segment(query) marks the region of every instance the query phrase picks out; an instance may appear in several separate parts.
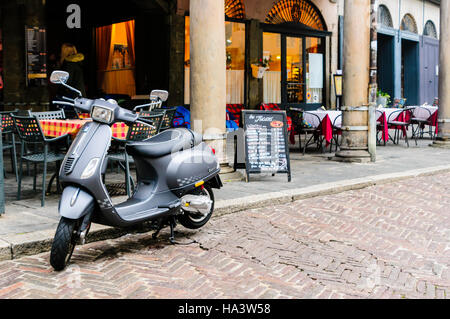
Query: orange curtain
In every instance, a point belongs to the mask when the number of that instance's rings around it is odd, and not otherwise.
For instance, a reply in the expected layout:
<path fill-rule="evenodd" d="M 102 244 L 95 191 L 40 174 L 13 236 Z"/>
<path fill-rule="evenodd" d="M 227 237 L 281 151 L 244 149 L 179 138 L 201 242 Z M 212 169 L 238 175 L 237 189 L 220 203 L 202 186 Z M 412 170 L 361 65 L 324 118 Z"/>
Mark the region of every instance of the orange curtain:
<path fill-rule="evenodd" d="M 96 42 L 97 60 L 98 80 L 98 86 L 102 88 L 105 75 L 105 71 L 109 68 L 111 49 L 112 25 L 96 28 Z"/>
<path fill-rule="evenodd" d="M 125 25 L 126 27 L 127 40 L 129 55 L 131 64 L 134 69 L 135 65 L 135 32 L 134 34 L 135 28 L 135 21 L 133 20 L 129 20 L 131 21 L 127 21 Z"/>

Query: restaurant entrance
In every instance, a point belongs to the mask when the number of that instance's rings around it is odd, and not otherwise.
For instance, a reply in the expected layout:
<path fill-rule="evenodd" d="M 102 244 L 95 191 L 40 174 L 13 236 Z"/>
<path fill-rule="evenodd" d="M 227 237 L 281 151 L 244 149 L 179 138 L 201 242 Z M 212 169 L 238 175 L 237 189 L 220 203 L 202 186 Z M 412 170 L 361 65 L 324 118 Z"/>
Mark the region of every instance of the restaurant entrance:
<path fill-rule="evenodd" d="M 263 58 L 269 60 L 269 69 L 263 79 L 263 89 L 264 95 L 263 102 L 281 104 L 283 108 L 294 107 L 300 107 L 306 110 L 316 109 L 323 105 L 325 94 L 325 47 L 326 33 L 320 35 L 316 34 L 309 36 L 305 34 L 294 34 L 292 32 L 271 32 L 272 26 L 267 26 L 263 35 Z"/>

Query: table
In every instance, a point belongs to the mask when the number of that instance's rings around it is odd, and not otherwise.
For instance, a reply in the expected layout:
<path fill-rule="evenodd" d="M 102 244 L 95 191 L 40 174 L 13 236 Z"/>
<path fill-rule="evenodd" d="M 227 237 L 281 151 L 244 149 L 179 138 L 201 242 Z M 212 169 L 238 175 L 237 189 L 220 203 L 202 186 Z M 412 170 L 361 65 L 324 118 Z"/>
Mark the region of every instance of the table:
<path fill-rule="evenodd" d="M 80 130 L 82 126 L 92 120 L 88 119 L 81 120 L 69 119 L 65 120 L 59 119 L 54 119 L 50 120 L 40 120 L 40 124 L 42 129 L 45 136 L 52 137 L 58 137 L 63 135 L 68 134 L 75 137 Z M 128 131 L 128 127 L 125 123 L 121 122 L 117 122 L 111 126 L 112 132 L 113 137 L 121 139 L 125 139 Z"/>
<path fill-rule="evenodd" d="M 333 137 L 333 123 L 335 128 L 341 128 L 342 124 L 342 111 L 326 110 L 318 110 L 316 111 L 307 111 L 303 112 L 303 120 L 309 123 L 312 127 L 317 128 L 322 124 L 322 133 L 327 143 L 327 147 L 331 141 Z"/>

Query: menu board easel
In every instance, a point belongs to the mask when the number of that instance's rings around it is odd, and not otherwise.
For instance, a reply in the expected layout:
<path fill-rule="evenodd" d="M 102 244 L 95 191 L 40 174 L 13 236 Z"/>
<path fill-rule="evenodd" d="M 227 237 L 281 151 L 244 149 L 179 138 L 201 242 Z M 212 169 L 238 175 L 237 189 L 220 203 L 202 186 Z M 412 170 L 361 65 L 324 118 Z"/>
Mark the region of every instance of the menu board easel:
<path fill-rule="evenodd" d="M 277 173 L 287 173 L 289 183 L 291 180 L 291 174 L 289 152 L 287 134 L 287 117 L 285 111 L 266 111 L 242 110 L 243 124 L 245 139 L 244 138 L 245 150 L 246 181 L 249 182 L 249 174 L 256 174 L 269 173 L 273 176 Z"/>
<path fill-rule="evenodd" d="M 47 74 L 47 70 L 46 35 L 46 31 L 44 28 L 36 27 L 32 27 L 26 26 L 25 29 L 26 60 L 26 85 L 46 85 Z"/>

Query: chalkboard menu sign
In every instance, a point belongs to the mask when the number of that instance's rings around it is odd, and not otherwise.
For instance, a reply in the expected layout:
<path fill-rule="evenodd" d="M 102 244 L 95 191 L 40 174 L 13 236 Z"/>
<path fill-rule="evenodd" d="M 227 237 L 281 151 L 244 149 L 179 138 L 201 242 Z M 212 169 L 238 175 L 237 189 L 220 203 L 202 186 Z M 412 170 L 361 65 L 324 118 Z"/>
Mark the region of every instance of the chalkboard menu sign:
<path fill-rule="evenodd" d="M 245 136 L 245 163 L 248 183 L 249 179 L 249 174 L 255 174 L 268 173 L 274 175 L 277 173 L 287 173 L 289 183 L 291 179 L 289 152 L 287 134 L 287 119 L 285 111 L 262 111 L 242 110 L 244 132 Z"/>
<path fill-rule="evenodd" d="M 46 85 L 47 83 L 46 79 L 47 77 L 46 35 L 46 31 L 44 28 L 34 27 L 25 27 L 26 53 L 26 71 L 27 85 Z"/>

